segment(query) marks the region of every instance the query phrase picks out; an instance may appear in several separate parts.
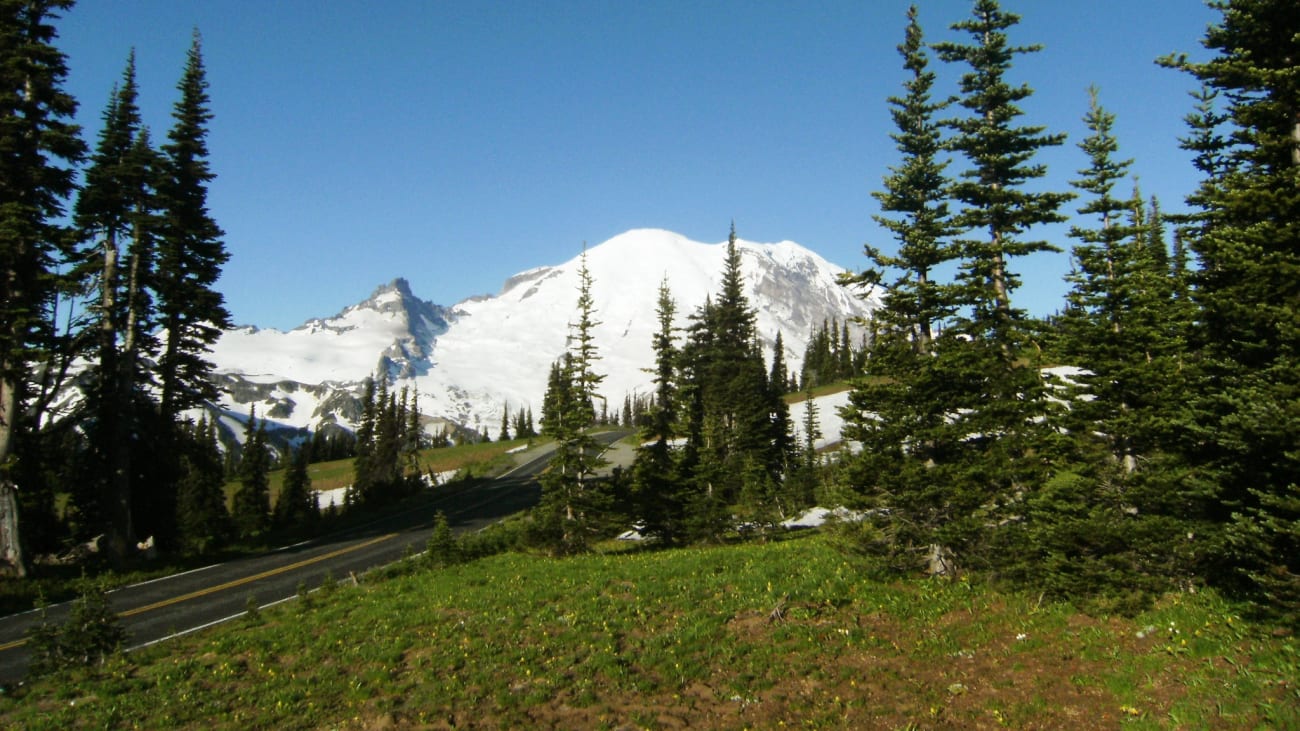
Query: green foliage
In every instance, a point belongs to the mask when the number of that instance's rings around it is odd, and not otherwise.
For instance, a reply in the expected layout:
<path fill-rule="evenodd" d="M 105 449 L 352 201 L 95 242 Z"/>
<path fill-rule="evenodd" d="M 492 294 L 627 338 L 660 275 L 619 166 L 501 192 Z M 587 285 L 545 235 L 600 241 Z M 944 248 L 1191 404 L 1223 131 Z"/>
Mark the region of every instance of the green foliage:
<path fill-rule="evenodd" d="M 205 358 L 208 351 L 230 324 L 230 316 L 224 304 L 224 296 L 214 288 L 229 257 L 221 238 L 224 233 L 208 211 L 207 186 L 216 178 L 209 165 L 206 138 L 211 117 L 200 35 L 194 32 L 181 79 L 176 86 L 181 96 L 173 107 L 173 124 L 164 147 L 166 173 L 159 190 L 162 213 L 162 227 L 154 285 L 158 301 L 158 317 L 166 342 L 157 364 L 162 414 L 172 420 L 182 411 L 216 398 L 219 391 L 210 376 L 214 365 Z"/>
<path fill-rule="evenodd" d="M 246 429 L 246 437 L 239 469 L 240 485 L 233 498 L 232 517 L 239 536 L 245 540 L 256 539 L 264 535 L 270 528 L 271 510 L 268 475 L 271 457 L 266 438 L 266 422 L 256 418 L 255 410 L 250 408 L 250 414 Z"/>
<path fill-rule="evenodd" d="M 78 667 L 101 666 L 120 653 L 127 638 L 126 632 L 109 606 L 105 585 L 85 580 L 80 596 L 72 603 L 70 614 L 63 624 L 54 627 L 48 620 L 48 607 L 39 605 L 40 619 L 27 636 L 33 652 L 28 674 L 37 677 Z"/>
<path fill-rule="evenodd" d="M 177 504 L 176 521 L 179 545 L 185 551 L 204 554 L 222 545 L 232 537 L 233 530 L 223 491 L 224 475 L 222 456 L 217 446 L 216 425 L 204 417 L 197 426 L 187 422 L 182 427 L 177 441 L 180 472 L 177 487 Z"/>
<path fill-rule="evenodd" d="M 457 538 L 453 533 L 445 513 L 439 511 L 435 517 L 434 530 L 429 539 L 426 553 L 429 563 L 436 567 L 446 567 L 459 563 L 465 558 Z"/>
<path fill-rule="evenodd" d="M 1300 539 L 1294 497 L 1300 466 L 1300 410 L 1300 362 L 1300 288 L 1300 134 L 1294 120 L 1299 87 L 1294 64 L 1300 49 L 1300 32 L 1291 3 L 1280 0 L 1234 0 L 1215 4 L 1223 18 L 1207 30 L 1203 44 L 1216 55 L 1198 64 L 1176 56 L 1162 60 L 1191 74 L 1203 84 L 1186 147 L 1194 152 L 1204 180 L 1189 202 L 1201 208 L 1182 232 L 1201 265 L 1191 275 L 1192 297 L 1198 309 L 1190 343 L 1198 350 L 1187 417 L 1179 425 L 1189 437 L 1183 443 L 1186 460 L 1217 490 L 1210 518 L 1224 527 L 1229 548 L 1214 575 L 1226 585 L 1242 584 L 1274 612 L 1295 617 L 1300 593 L 1300 554 L 1294 549 Z"/>
<path fill-rule="evenodd" d="M 420 487 L 418 456 L 422 430 L 418 417 L 418 404 L 412 400 L 409 389 L 404 386 L 400 394 L 389 393 L 387 374 L 376 373 L 374 377 L 367 379 L 362 402 L 363 410 L 361 422 L 356 430 L 354 469 L 355 476 L 348 496 L 352 503 L 371 506 L 386 504 L 411 494 Z"/>
<path fill-rule="evenodd" d="M 605 481 L 596 478 L 596 471 L 607 463 L 600 457 L 601 447 L 586 430 L 595 422 L 594 401 L 601 398 L 596 390 L 605 377 L 594 370 L 599 356 L 594 344 L 595 313 L 591 290 L 593 282 L 586 264 L 585 248 L 579 271 L 579 291 L 576 322 L 572 323 L 568 349 L 561 360 L 553 366 L 544 403 L 543 434 L 555 439 L 554 454 L 547 469 L 541 477 L 542 495 L 538 506 L 534 509 L 530 532 L 531 541 L 558 555 L 570 555 L 587 551 L 595 537 L 604 531 L 613 506 L 611 494 Z"/>
<path fill-rule="evenodd" d="M 273 523 L 278 526 L 299 526 L 310 528 L 314 526 L 320 517 L 315 494 L 312 490 L 308 467 L 310 460 L 310 447 L 304 446 L 295 450 L 283 478 L 282 485 L 276 501 L 273 516 Z"/>

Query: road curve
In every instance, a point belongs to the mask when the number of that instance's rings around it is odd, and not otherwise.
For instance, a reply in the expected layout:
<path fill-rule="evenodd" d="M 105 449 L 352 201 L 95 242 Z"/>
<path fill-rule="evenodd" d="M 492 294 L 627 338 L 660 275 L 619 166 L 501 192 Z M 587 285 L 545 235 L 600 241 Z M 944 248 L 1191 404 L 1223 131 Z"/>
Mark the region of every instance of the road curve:
<path fill-rule="evenodd" d="M 474 531 L 536 504 L 541 494 L 536 478 L 550 460 L 550 449 L 541 449 L 520 458 L 518 466 L 504 475 L 461 490 L 433 489 L 404 503 L 402 511 L 345 531 L 273 551 L 121 588 L 109 593 L 110 605 L 129 635 L 128 647 L 137 648 L 211 626 L 244 614 L 252 600 L 262 608 L 295 596 L 301 586 L 312 590 L 328 575 L 339 581 L 397 560 L 412 551 L 422 551 L 432 531 L 435 515 L 443 511 L 456 532 Z M 31 657 L 25 634 L 41 619 L 35 611 L 0 618 L 0 684 L 12 684 L 23 680 Z M 58 625 L 69 614 L 70 602 L 47 608 L 49 621 Z M 597 437 L 612 443 L 624 433 L 610 431 Z"/>

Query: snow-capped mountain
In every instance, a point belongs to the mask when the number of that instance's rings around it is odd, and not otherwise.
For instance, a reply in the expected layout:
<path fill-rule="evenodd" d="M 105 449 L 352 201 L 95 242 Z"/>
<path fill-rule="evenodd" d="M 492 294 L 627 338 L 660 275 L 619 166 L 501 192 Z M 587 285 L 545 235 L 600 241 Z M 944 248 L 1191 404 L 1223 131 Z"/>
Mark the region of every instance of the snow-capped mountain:
<path fill-rule="evenodd" d="M 472 298 L 447 309 L 415 297 L 404 279 L 379 287 L 370 298 L 328 319 L 314 319 L 289 332 L 246 327 L 229 330 L 215 345 L 211 356 L 225 393 L 221 407 L 232 416 L 245 414 L 254 402 L 259 413 L 282 427 L 316 430 L 323 423 L 354 424 L 363 380 L 377 371 L 418 392 L 421 413 L 495 435 L 504 409 L 532 408 L 538 417 L 550 367 L 565 351 L 570 322 L 576 315 L 581 255 L 562 264 L 531 269 L 508 279 L 497 295 Z M 660 283 L 666 281 L 677 306 L 678 323 L 685 326 L 691 313 L 719 290 L 727 245 L 697 243 L 667 231 L 646 229 L 626 232 L 586 251 L 596 318 L 597 371 L 606 375 L 601 390 L 612 412 L 621 409 L 625 396 L 651 392 L 652 334 L 657 328 L 656 305 Z M 862 300 L 835 282 L 842 269 L 793 242 L 766 244 L 737 241 L 748 297 L 757 314 L 757 327 L 769 358 L 777 332 L 782 333 L 787 364 L 797 368 L 811 334 L 825 321 L 869 316 L 876 303 Z"/>

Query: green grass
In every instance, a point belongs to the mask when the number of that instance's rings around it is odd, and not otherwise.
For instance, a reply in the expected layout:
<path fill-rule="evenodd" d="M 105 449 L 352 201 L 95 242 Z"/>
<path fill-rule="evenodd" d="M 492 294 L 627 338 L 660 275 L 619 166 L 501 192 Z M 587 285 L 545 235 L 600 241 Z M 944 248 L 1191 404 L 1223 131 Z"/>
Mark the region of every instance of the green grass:
<path fill-rule="evenodd" d="M 655 728 L 905 727 L 1117 728 L 1293 728 L 1300 725 L 1296 642 L 1247 623 L 1213 593 L 1171 596 L 1137 619 L 1091 618 L 1063 605 L 997 592 L 974 582 L 870 580 L 864 568 L 815 535 L 773 543 L 662 551 L 641 550 L 557 560 L 512 553 L 440 570 L 395 572 L 260 612 L 257 623 L 236 623 L 153 648 L 98 671 L 40 681 L 0 699 L 0 727 L 64 729 L 136 726 L 143 728 Z"/>
<path fill-rule="evenodd" d="M 508 451 L 528 444 L 528 440 L 512 440 L 504 442 L 494 442 L 458 445 L 442 448 L 420 450 L 418 463 L 423 472 L 441 472 L 463 471 L 474 476 L 485 476 L 501 470 L 512 462 Z M 347 458 L 310 464 L 308 470 L 313 491 L 325 491 L 346 487 L 354 480 L 354 459 Z M 282 488 L 285 469 L 275 469 L 268 473 L 270 492 L 273 505 Z M 226 482 L 224 489 L 229 505 L 240 486 L 238 478 Z"/>

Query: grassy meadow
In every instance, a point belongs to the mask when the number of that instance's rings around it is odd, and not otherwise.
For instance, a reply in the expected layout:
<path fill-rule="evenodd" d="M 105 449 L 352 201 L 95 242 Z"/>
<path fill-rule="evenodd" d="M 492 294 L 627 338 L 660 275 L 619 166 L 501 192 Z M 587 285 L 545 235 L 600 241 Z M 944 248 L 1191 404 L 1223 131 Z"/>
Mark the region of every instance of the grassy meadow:
<path fill-rule="evenodd" d="M 326 589 L 239 621 L 133 654 L 106 667 L 41 680 L 0 698 L 0 727 L 29 729 L 174 728 L 234 729 L 673 728 L 1134 728 L 1300 728 L 1300 663 L 1294 638 L 1251 623 L 1211 592 L 1172 595 L 1136 618 L 1091 617 L 1065 605 L 993 590 L 977 581 L 879 581 L 823 534 L 812 533 L 775 542 L 673 550 L 625 549 L 561 560 L 513 552 L 437 570 L 417 557 L 351 585 Z"/>

